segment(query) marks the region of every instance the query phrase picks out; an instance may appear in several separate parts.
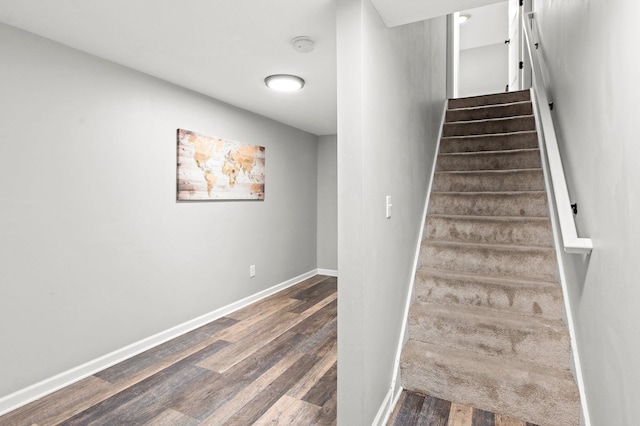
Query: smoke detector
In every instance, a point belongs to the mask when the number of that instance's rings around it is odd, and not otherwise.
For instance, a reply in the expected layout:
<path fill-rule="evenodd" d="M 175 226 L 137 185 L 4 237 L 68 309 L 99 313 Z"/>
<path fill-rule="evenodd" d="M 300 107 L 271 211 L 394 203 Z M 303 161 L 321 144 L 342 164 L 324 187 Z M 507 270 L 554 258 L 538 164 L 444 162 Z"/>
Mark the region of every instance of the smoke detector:
<path fill-rule="evenodd" d="M 295 50 L 301 53 L 308 53 L 314 50 L 315 46 L 314 41 L 310 37 L 304 36 L 300 36 L 292 39 L 291 43 Z"/>

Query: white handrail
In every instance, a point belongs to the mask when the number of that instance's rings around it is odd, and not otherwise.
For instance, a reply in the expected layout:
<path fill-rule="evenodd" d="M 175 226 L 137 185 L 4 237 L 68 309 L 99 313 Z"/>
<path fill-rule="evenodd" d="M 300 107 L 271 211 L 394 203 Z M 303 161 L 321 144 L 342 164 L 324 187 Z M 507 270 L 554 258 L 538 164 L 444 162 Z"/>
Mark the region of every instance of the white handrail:
<path fill-rule="evenodd" d="M 537 52 L 539 45 L 532 37 L 534 12 L 523 15 L 523 26 L 532 68 L 532 85 L 538 104 L 539 119 L 541 123 L 542 131 L 556 205 L 562 239 L 565 252 L 570 253 L 590 254 L 593 248 L 593 244 L 591 238 L 580 238 L 577 234 L 575 221 L 571 209 L 571 205 L 559 150 L 558 143 L 550 110 L 544 79 L 541 62 Z"/>

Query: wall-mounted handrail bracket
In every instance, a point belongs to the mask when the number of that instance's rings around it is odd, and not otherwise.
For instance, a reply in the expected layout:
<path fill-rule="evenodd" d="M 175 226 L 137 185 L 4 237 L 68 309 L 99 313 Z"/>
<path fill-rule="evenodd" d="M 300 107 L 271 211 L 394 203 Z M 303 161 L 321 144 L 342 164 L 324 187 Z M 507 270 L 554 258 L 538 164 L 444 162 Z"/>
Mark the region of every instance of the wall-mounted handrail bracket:
<path fill-rule="evenodd" d="M 558 142 L 551 113 L 554 105 L 549 99 L 545 82 L 542 63 L 543 59 L 538 53 L 539 41 L 538 34 L 535 30 L 534 12 L 523 14 L 523 23 L 524 33 L 532 70 L 532 95 L 536 101 L 538 116 L 545 155 L 547 160 L 550 182 L 554 194 L 560 232 L 565 253 L 590 254 L 593 248 L 592 239 L 578 237 L 574 215 L 578 212 L 577 203 L 571 203 L 559 149 Z M 571 206 L 571 212 L 560 206 Z M 548 109 L 539 106 L 548 105 Z"/>

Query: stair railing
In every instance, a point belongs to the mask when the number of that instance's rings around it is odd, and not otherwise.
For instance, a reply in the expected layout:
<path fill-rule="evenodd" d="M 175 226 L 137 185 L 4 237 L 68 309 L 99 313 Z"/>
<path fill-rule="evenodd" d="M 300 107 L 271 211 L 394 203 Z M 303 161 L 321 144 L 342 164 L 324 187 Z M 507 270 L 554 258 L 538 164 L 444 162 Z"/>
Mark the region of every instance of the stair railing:
<path fill-rule="evenodd" d="M 543 60 L 538 51 L 540 46 L 538 34 L 534 19 L 534 12 L 523 15 L 523 26 L 530 60 L 532 68 L 532 90 L 536 100 L 541 133 L 544 144 L 543 150 L 546 154 L 553 192 L 555 196 L 555 202 L 564 249 L 567 253 L 590 254 L 593 248 L 593 244 L 591 238 L 578 238 L 574 216 L 577 206 L 571 204 L 561 159 L 557 138 L 551 113 L 553 105 L 549 100 L 543 74 Z"/>

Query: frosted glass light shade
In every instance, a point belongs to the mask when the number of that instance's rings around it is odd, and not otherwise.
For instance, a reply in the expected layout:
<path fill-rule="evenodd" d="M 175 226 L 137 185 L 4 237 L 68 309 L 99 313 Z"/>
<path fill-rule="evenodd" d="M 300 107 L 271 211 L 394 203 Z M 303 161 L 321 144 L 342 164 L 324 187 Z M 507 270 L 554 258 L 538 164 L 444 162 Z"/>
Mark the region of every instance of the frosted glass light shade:
<path fill-rule="evenodd" d="M 265 78 L 265 82 L 266 86 L 274 90 L 281 91 L 294 91 L 302 89 L 305 85 L 305 81 L 301 78 L 297 76 L 292 75 L 280 74 L 275 74 L 277 75 L 272 75 Z"/>

